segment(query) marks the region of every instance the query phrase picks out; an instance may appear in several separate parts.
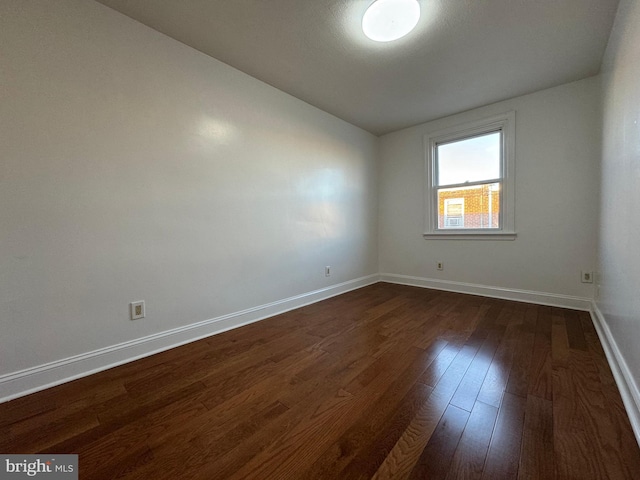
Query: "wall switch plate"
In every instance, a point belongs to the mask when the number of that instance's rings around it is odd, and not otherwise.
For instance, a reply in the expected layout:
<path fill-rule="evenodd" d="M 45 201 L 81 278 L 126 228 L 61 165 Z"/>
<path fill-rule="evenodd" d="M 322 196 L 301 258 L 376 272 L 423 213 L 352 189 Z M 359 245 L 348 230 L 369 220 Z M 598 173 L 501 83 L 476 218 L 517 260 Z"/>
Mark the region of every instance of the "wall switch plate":
<path fill-rule="evenodd" d="M 442 271 L 443 269 L 443 262 L 437 262 L 437 270 Z"/>
<path fill-rule="evenodd" d="M 582 271 L 581 274 L 581 282 L 584 283 L 593 283 L 593 272 L 587 271 Z"/>
<path fill-rule="evenodd" d="M 326 266 L 325 269 L 325 276 L 328 277 L 331 275 L 331 268 L 330 266 Z"/>
<path fill-rule="evenodd" d="M 131 320 L 135 320 L 146 317 L 145 316 L 145 302 L 143 301 L 138 301 L 130 303 L 130 310 Z"/>

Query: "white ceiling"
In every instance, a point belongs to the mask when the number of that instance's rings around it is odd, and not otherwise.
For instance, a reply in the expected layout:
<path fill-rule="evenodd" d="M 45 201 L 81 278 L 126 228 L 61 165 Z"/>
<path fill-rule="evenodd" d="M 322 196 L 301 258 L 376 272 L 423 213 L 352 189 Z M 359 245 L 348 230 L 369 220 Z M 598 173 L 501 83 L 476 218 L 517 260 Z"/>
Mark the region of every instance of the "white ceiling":
<path fill-rule="evenodd" d="M 391 43 L 376 43 L 366 38 L 361 31 L 361 17 L 372 0 L 97 0 L 120 12 L 340 118 L 378 135 L 468 109 L 598 74 L 619 0 L 420 0 L 422 15 L 417 28 L 407 37 Z"/>

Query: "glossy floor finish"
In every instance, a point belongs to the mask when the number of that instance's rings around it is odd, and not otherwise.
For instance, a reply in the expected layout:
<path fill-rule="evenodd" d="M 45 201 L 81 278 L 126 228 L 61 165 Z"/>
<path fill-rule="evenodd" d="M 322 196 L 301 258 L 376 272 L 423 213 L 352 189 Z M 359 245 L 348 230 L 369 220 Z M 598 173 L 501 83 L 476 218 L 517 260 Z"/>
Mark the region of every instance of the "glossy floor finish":
<path fill-rule="evenodd" d="M 378 283 L 310 306 L 0 405 L 0 453 L 79 453 L 81 479 L 318 479 L 372 479 L 631 479 L 640 476 L 640 452 L 588 313 L 382 283 Z"/>

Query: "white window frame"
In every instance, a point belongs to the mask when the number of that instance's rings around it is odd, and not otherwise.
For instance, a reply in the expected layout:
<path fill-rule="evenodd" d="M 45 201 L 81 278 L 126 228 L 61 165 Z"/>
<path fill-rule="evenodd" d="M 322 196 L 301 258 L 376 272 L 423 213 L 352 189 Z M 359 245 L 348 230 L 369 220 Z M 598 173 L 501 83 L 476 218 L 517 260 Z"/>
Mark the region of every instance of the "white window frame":
<path fill-rule="evenodd" d="M 454 126 L 434 133 L 428 134 L 424 137 L 424 145 L 426 153 L 426 177 L 424 193 L 425 215 L 425 227 L 423 236 L 427 239 L 471 239 L 494 240 L 514 240 L 517 235 L 515 229 L 515 110 L 476 121 Z M 502 131 L 501 140 L 501 176 L 499 180 L 501 184 L 500 213 L 500 228 L 484 229 L 454 228 L 442 229 L 438 227 L 437 172 L 437 156 L 436 149 L 438 144 L 461 140 L 498 131 Z"/>

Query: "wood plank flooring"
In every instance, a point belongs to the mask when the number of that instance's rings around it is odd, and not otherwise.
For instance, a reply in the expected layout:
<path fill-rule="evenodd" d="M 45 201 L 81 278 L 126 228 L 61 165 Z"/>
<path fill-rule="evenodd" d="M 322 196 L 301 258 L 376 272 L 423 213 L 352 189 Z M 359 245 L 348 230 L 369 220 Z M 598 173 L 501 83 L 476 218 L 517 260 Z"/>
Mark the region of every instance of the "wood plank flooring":
<path fill-rule="evenodd" d="M 487 479 L 634 479 L 640 477 L 640 453 L 589 313 L 383 283 L 377 284 L 0 405 L 0 453 L 78 453 L 81 479 Z"/>

